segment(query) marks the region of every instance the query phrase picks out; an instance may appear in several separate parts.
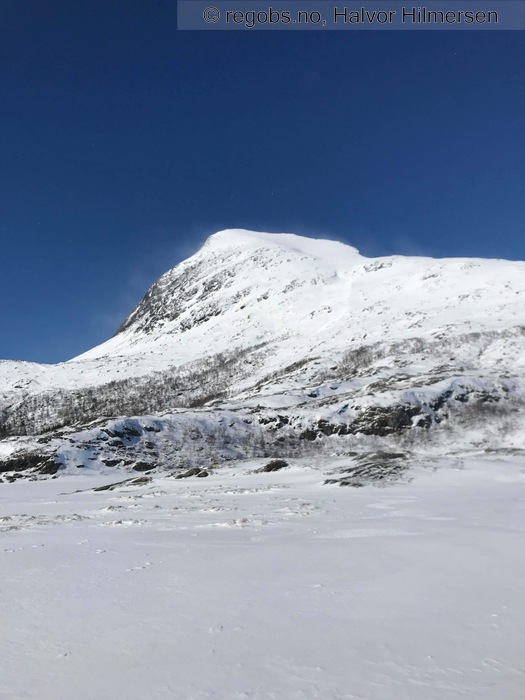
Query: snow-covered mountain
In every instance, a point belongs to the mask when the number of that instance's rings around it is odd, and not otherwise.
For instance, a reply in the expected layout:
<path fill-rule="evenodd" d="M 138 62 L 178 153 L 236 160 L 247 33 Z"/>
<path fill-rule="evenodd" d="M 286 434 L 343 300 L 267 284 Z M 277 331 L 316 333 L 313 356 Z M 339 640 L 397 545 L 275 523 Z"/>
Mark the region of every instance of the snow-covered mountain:
<path fill-rule="evenodd" d="M 525 262 L 473 259 L 439 259 L 400 256 L 366 258 L 347 244 L 292 235 L 230 230 L 215 233 L 197 253 L 160 277 L 110 340 L 66 363 L 51 365 L 0 361 L 0 456 L 7 474 L 29 467 L 51 471 L 61 467 L 128 465 L 143 469 L 203 465 L 217 460 L 261 456 L 293 456 L 316 450 L 376 449 L 395 444 L 409 449 L 445 449 L 525 447 L 524 412 L 525 388 Z"/>

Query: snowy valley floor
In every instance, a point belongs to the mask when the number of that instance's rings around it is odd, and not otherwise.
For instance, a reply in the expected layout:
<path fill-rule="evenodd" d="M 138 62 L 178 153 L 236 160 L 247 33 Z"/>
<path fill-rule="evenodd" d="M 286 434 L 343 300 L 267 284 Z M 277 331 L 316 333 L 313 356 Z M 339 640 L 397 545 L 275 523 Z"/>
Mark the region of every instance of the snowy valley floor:
<path fill-rule="evenodd" d="M 414 466 L 407 479 L 384 487 L 368 486 L 358 488 L 323 485 L 324 474 L 305 460 L 279 472 L 252 474 L 261 461 L 220 469 L 207 478 L 172 479 L 156 476 L 149 484 L 94 493 L 93 487 L 130 477 L 117 472 L 0 484 L 0 700 L 19 700 L 279 699 L 442 700 L 521 700 L 525 695 L 525 461 L 523 457 L 469 458 Z"/>

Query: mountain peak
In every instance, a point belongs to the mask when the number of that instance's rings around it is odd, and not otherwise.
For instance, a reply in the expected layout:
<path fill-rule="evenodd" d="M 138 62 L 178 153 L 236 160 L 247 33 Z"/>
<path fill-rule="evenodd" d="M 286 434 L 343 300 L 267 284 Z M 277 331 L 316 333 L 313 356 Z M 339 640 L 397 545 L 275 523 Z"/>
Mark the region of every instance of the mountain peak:
<path fill-rule="evenodd" d="M 360 261 L 361 256 L 356 248 L 341 242 L 322 238 L 312 238 L 290 233 L 271 233 L 242 229 L 225 229 L 213 234 L 208 238 L 201 251 L 205 253 L 235 248 L 242 249 L 258 249 L 262 248 L 273 249 L 279 249 L 332 263 L 337 262 L 355 264 Z"/>
<path fill-rule="evenodd" d="M 309 238 L 287 233 L 269 233 L 239 229 L 228 229 L 212 234 L 197 253 L 162 275 L 149 290 L 141 302 L 119 328 L 116 335 L 128 331 L 150 334 L 154 329 L 177 335 L 234 309 L 243 310 L 249 300 L 251 307 L 271 295 L 275 302 L 282 301 L 289 307 L 283 295 L 306 284 L 321 286 L 347 274 L 358 265 L 362 264 L 363 259 L 355 248 L 336 241 Z M 264 311 L 270 318 L 270 325 L 274 329 L 277 307 Z M 241 316 L 249 317 L 248 311 Z"/>
<path fill-rule="evenodd" d="M 322 354 L 337 355 L 353 347 L 445 334 L 491 331 L 512 327 L 523 318 L 521 294 L 525 293 L 523 263 L 485 260 L 448 259 L 396 256 L 373 258 L 362 257 L 355 248 L 340 242 L 285 233 L 270 233 L 227 228 L 210 236 L 200 250 L 161 276 L 122 324 L 113 338 L 75 359 L 95 361 L 103 357 L 117 365 L 125 359 L 136 374 L 149 371 L 150 367 L 179 366 L 211 354 L 267 344 L 275 349 L 276 365 Z"/>

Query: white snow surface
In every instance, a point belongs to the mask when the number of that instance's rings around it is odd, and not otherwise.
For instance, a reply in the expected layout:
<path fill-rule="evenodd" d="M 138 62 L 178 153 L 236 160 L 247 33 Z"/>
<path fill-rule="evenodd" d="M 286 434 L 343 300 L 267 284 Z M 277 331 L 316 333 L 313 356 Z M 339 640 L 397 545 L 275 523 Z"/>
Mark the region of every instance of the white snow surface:
<path fill-rule="evenodd" d="M 159 476 L 142 486 L 123 485 L 111 491 L 95 492 L 91 489 L 118 479 L 118 474 L 66 475 L 57 480 L 17 482 L 0 489 L 0 559 L 2 567 L 0 693 L 1 700 L 141 700 L 145 698 L 173 700 L 522 700 L 525 684 L 525 557 L 525 464 L 522 456 L 494 458 L 475 456 L 417 464 L 409 479 L 384 488 L 369 485 L 359 489 L 322 485 L 316 460 L 297 462 L 277 473 L 253 473 L 261 460 L 220 468 L 208 478 L 178 480 Z"/>

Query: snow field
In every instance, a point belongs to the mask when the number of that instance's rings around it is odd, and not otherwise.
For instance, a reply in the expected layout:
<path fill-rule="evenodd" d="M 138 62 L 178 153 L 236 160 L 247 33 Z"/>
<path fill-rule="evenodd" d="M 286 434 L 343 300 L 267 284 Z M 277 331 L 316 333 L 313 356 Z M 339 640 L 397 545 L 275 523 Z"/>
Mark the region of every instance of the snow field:
<path fill-rule="evenodd" d="M 176 479 L 155 476 L 148 484 L 98 492 L 91 490 L 110 481 L 110 475 L 64 476 L 54 480 L 5 484 L 0 493 L 0 531 L 2 650 L 0 693 L 1 700 L 138 699 L 269 699 L 464 700 L 522 700 L 525 680 L 524 530 L 525 470 L 521 456 L 492 459 L 474 457 L 414 465 L 408 478 L 386 488 L 368 485 L 358 489 L 323 485 L 318 463 L 299 462 L 276 473 L 253 473 L 260 461 L 224 468 L 207 478 Z"/>

